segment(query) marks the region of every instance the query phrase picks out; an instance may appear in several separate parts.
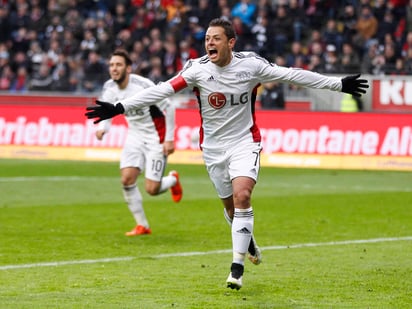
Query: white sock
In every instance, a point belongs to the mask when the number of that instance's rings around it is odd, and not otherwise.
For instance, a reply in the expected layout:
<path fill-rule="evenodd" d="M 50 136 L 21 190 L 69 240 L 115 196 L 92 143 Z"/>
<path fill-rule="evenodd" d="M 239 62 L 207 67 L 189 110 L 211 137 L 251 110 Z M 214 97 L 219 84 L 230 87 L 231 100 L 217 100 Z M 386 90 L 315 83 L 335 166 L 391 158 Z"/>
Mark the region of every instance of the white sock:
<path fill-rule="evenodd" d="M 134 185 L 126 186 L 123 187 L 123 192 L 124 198 L 137 224 L 149 228 L 149 224 L 147 219 L 143 208 L 142 197 L 140 192 L 135 183 Z"/>
<path fill-rule="evenodd" d="M 239 209 L 235 208 L 234 216 L 232 224 L 232 235 L 233 257 L 233 263 L 244 265 L 244 261 L 249 245 L 253 231 L 254 221 L 253 209 L 251 207 L 247 209 Z"/>
<path fill-rule="evenodd" d="M 159 189 L 159 193 L 162 193 L 166 191 L 170 188 L 175 185 L 177 181 L 176 177 L 169 175 L 167 176 L 162 177 L 161 184 Z"/>

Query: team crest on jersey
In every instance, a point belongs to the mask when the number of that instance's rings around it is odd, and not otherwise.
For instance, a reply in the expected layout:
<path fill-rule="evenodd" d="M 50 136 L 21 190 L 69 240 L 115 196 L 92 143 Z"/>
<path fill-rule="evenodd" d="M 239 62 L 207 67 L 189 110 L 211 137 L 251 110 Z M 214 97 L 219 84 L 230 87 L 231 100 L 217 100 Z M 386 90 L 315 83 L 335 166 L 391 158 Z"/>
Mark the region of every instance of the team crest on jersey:
<path fill-rule="evenodd" d="M 219 92 L 212 92 L 208 97 L 208 101 L 209 105 L 215 109 L 221 109 L 226 103 L 226 98 L 224 94 Z"/>

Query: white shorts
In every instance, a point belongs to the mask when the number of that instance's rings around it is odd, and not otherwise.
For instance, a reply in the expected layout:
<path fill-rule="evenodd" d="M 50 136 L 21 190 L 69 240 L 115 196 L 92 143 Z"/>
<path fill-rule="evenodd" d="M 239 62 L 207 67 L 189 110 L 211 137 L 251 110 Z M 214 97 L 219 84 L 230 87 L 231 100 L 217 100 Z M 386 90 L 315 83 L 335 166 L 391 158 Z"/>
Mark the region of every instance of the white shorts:
<path fill-rule="evenodd" d="M 229 150 L 224 151 L 204 150 L 203 152 L 203 156 L 209 176 L 220 198 L 225 198 L 230 197 L 233 193 L 232 180 L 237 177 L 242 176 L 251 178 L 257 181 L 260 167 L 260 153 L 262 148 L 260 143 L 249 142 L 245 143 L 240 143 L 236 145 Z"/>
<path fill-rule="evenodd" d="M 120 164 L 120 168 L 133 167 L 139 168 L 141 172 L 145 171 L 145 178 L 155 181 L 160 182 L 163 176 L 167 160 L 166 156 L 163 153 L 163 144 L 149 144 L 141 142 L 131 141 L 127 140 L 122 150 Z"/>

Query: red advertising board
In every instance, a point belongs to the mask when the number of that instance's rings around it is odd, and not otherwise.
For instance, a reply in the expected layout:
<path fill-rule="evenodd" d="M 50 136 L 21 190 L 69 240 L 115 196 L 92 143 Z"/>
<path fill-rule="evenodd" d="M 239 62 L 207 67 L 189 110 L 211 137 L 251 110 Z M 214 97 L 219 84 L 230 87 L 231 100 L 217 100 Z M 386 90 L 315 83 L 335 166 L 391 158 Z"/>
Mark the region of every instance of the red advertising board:
<path fill-rule="evenodd" d="M 328 112 L 310 112 L 258 111 L 256 118 L 262 134 L 262 164 L 278 166 L 337 168 L 395 169 L 412 170 L 412 115 L 408 114 L 346 113 Z M 84 116 L 85 108 L 80 106 L 0 105 L 0 157 L 17 157 L 47 159 L 106 160 L 117 160 L 127 132 L 126 123 L 121 115 L 115 118 L 110 132 L 103 141 L 97 141 L 94 135 L 95 125 Z M 176 152 L 171 158 L 171 162 L 184 163 L 202 163 L 198 145 L 198 134 L 200 119 L 198 109 L 178 109 L 176 116 Z"/>
<path fill-rule="evenodd" d="M 372 87 L 373 90 L 372 95 L 372 108 L 374 111 L 397 112 L 407 112 L 412 113 L 412 81 L 405 79 L 394 79 L 390 80 L 373 80 Z"/>

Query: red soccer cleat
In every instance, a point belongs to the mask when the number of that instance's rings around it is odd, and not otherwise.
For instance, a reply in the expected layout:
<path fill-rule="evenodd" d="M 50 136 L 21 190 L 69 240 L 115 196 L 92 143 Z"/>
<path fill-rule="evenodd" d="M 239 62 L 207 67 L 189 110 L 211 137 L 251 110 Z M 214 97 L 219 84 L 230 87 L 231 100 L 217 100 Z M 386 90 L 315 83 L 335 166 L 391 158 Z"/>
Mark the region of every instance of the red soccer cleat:
<path fill-rule="evenodd" d="M 177 171 L 171 171 L 169 174 L 169 176 L 173 176 L 175 177 L 177 181 L 175 185 L 170 188 L 173 201 L 175 202 L 179 202 L 182 199 L 183 193 L 182 187 L 179 180 L 179 175 Z"/>
<path fill-rule="evenodd" d="M 137 236 L 147 234 L 151 234 L 151 229 L 149 228 L 147 228 L 141 225 L 137 225 L 134 229 L 130 231 L 125 233 L 126 236 Z"/>

